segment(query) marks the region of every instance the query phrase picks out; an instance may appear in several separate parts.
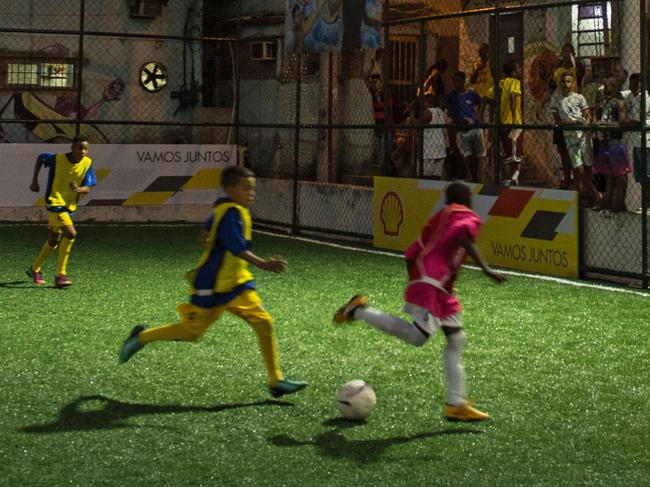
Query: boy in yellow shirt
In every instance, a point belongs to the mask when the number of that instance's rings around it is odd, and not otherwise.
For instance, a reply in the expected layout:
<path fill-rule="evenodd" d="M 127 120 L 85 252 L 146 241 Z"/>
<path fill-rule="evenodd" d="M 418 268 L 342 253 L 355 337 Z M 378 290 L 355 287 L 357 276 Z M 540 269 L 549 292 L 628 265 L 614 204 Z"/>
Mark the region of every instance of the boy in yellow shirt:
<path fill-rule="evenodd" d="M 205 249 L 195 269 L 187 274 L 191 287 L 190 301 L 176 306 L 181 318 L 179 323 L 150 328 L 140 324 L 134 327 L 119 351 L 119 361 L 123 364 L 147 344 L 156 341 L 197 341 L 226 310 L 243 319 L 250 324 L 257 335 L 267 372 L 269 389 L 273 397 L 294 393 L 306 387 L 306 383 L 284 379 L 280 366 L 272 317 L 263 307 L 248 266 L 250 264 L 267 271 L 279 273 L 286 270 L 287 264 L 285 260 L 277 256 L 266 259 L 258 257 L 250 250 L 252 242 L 252 223 L 249 209 L 254 200 L 256 179 L 253 172 L 241 166 L 230 166 L 222 172 L 222 186 L 227 197 L 218 199 L 215 203 L 212 216 L 206 224 Z"/>
<path fill-rule="evenodd" d="M 501 91 L 500 108 L 500 120 L 503 125 L 523 124 L 521 107 L 522 97 L 520 75 L 521 77 L 521 70 L 519 64 L 514 61 L 509 61 L 503 64 L 503 78 L 500 82 Z M 501 143 L 506 157 L 504 162 L 511 165 L 510 175 L 507 179 L 508 184 L 518 185 L 518 179 L 523 153 L 521 140 L 522 132 L 522 128 L 512 128 L 504 127 L 500 134 Z"/>
<path fill-rule="evenodd" d="M 35 284 L 40 285 L 44 284 L 42 265 L 50 254 L 58 247 L 58 260 L 55 278 L 55 287 L 60 288 L 71 286 L 72 282 L 67 276 L 67 265 L 73 244 L 77 234 L 72 218 L 77 206 L 80 194 L 87 194 L 92 186 L 96 185 L 96 180 L 92 167 L 92 161 L 87 155 L 89 151 L 89 143 L 87 138 L 79 135 L 73 139 L 70 153 L 57 154 L 47 153 L 40 154 L 36 161 L 30 190 L 36 192 L 40 191 L 38 176 L 43 165 L 49 169 L 48 181 L 46 186 L 45 203 L 49 215 L 48 220 L 49 236 L 36 259 L 27 272 Z"/>

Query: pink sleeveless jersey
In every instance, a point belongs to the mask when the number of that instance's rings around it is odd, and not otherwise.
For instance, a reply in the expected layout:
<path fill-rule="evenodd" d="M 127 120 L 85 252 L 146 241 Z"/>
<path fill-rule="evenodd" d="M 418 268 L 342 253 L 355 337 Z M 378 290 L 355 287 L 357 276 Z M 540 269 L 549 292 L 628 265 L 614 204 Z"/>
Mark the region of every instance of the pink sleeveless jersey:
<path fill-rule="evenodd" d="M 461 306 L 458 300 L 453 294 L 453 285 L 466 253 L 460 242 L 467 238 L 475 240 L 481 223 L 479 216 L 466 206 L 451 203 L 431 218 L 422 231 L 419 238 L 405 250 L 405 259 L 414 261 L 409 276 L 409 283 L 405 291 L 405 301 L 426 309 L 434 316 L 443 319 L 461 311 Z"/>

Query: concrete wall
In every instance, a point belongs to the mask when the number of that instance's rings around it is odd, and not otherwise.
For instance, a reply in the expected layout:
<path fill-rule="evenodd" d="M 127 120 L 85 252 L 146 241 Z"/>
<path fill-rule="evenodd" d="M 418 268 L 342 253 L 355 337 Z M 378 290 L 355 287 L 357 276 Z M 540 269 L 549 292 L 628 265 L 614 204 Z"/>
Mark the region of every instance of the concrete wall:
<path fill-rule="evenodd" d="M 82 95 L 81 105 L 87 109 L 99 103 L 99 108 L 90 118 L 97 120 L 126 120 L 174 122 L 230 121 L 230 110 L 204 108 L 199 105 L 193 110 L 176 112 L 178 101 L 171 99 L 171 93 L 180 89 L 185 81 L 190 86 L 192 79 L 190 67 L 194 64 L 194 81 L 201 85 L 201 44 L 185 45 L 181 41 L 89 36 L 85 36 Z M 85 5 L 84 31 L 183 36 L 185 23 L 193 27 L 193 34 L 200 33 L 202 22 L 200 14 L 201 3 L 194 0 L 175 0 L 164 7 L 162 16 L 152 19 L 129 18 L 126 0 L 86 0 Z M 226 143 L 227 130 L 215 128 L 175 128 L 160 126 L 150 126 L 98 125 L 106 140 L 90 140 L 96 142 L 129 143 L 173 143 L 181 139 L 188 143 Z M 0 14 L 0 25 L 8 27 L 75 30 L 79 28 L 78 8 L 73 8 L 74 1 L 67 1 L 68 10 L 62 11 L 60 3 L 43 0 L 11 0 L 8 7 L 9 13 Z M 0 50 L 16 54 L 49 52 L 64 57 L 77 57 L 79 48 L 78 35 L 4 34 L 0 40 Z M 140 87 L 139 74 L 141 66 L 150 61 L 160 62 L 167 67 L 168 85 L 156 93 L 148 93 Z M 2 129 L 10 142 L 40 142 L 39 138 L 20 124 L 3 124 Z M 51 93 L 42 90 L 35 93 L 51 108 L 59 107 L 61 98 L 68 98 L 72 107 L 76 107 L 76 91 Z M 124 81 L 124 91 L 118 100 L 102 101 L 105 87 L 115 79 Z M 4 106 L 13 92 L 1 92 L 0 106 Z M 14 116 L 11 102 L 2 117 Z M 74 120 L 77 115 L 73 113 L 61 114 L 61 118 Z M 183 64 L 183 51 L 186 55 L 185 70 Z"/>

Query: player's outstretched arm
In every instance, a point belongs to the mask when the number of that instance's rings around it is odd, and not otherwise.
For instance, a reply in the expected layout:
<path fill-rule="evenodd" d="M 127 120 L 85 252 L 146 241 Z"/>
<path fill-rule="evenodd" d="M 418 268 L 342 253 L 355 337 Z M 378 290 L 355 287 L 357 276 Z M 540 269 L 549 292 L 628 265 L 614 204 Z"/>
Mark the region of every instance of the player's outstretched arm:
<path fill-rule="evenodd" d="M 40 188 L 38 181 L 38 176 L 43 165 L 43 160 L 40 154 L 36 161 L 34 168 L 33 176 L 32 181 L 29 187 L 32 192 L 39 192 Z"/>
<path fill-rule="evenodd" d="M 288 265 L 285 259 L 280 256 L 274 256 L 267 259 L 262 258 L 247 250 L 246 250 L 237 255 L 238 257 L 263 270 L 277 273 L 286 271 Z"/>
<path fill-rule="evenodd" d="M 497 283 L 502 283 L 507 279 L 502 275 L 491 269 L 487 263 L 484 259 L 479 249 L 473 240 L 466 238 L 461 242 L 461 246 L 465 248 L 467 252 L 472 258 L 479 266 L 486 276 L 487 276 L 493 280 Z"/>

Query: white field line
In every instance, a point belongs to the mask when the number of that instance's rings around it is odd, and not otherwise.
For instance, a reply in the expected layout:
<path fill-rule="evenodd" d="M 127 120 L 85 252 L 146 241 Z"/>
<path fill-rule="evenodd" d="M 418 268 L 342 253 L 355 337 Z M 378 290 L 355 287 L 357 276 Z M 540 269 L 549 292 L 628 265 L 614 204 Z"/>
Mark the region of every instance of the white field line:
<path fill-rule="evenodd" d="M 586 288 L 635 295 L 650 298 L 650 293 L 641 291 L 637 291 L 620 287 L 613 287 L 574 280 L 524 272 L 501 269 L 499 271 L 503 275 L 522 277 L 556 283 L 581 288 Z M 398 258 L 402 259 L 404 255 L 392 252 L 370 249 L 364 249 L 356 247 L 321 241 L 314 239 L 306 238 L 259 230 L 255 230 L 255 233 L 318 245 L 352 251 Z M 114 227 L 135 226 L 139 223 L 110 223 L 106 224 L 100 223 L 81 223 L 82 226 L 102 226 Z M 155 223 L 151 224 L 145 223 L 141 226 L 162 227 L 196 226 L 200 223 L 175 223 L 165 224 Z M 19 222 L 21 223 L 2 223 L 0 226 L 44 226 L 44 223 Z M 479 267 L 472 265 L 465 265 L 464 267 L 474 270 L 480 270 Z"/>
<path fill-rule="evenodd" d="M 600 285 L 586 282 L 543 275 L 502 269 L 499 269 L 499 273 L 510 276 L 524 277 L 566 285 L 574 287 L 596 289 L 606 291 L 630 294 L 650 298 L 650 293 L 623 288 Z M 326 242 L 302 237 L 298 237 L 257 230 L 254 232 L 266 235 L 293 240 L 345 250 L 353 251 L 398 258 L 403 259 L 403 255 L 392 252 L 369 249 L 363 249 L 356 247 Z M 480 271 L 479 266 L 469 265 L 464 265 L 464 267 L 474 270 Z"/>

